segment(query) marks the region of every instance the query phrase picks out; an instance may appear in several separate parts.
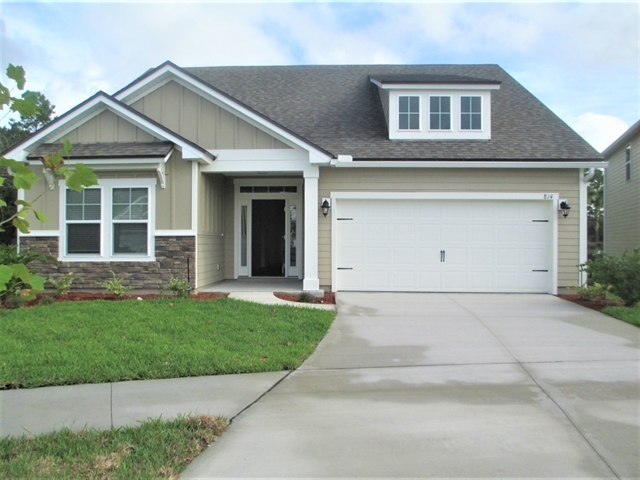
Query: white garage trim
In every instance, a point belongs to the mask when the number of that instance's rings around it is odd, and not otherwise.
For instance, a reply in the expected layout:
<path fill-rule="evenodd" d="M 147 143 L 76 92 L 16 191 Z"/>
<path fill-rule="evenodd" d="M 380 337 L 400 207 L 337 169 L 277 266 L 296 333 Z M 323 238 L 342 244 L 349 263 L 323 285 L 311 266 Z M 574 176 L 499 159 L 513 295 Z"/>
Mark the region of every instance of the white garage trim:
<path fill-rule="evenodd" d="M 550 278 L 547 293 L 557 294 L 558 272 L 558 215 L 557 202 L 559 198 L 559 193 L 515 193 L 473 192 L 331 192 L 332 207 L 331 218 L 331 274 L 332 290 L 336 291 L 340 289 L 337 272 L 338 267 L 337 262 L 338 255 L 337 234 L 338 230 L 337 221 L 340 214 L 340 200 L 352 199 L 357 200 L 451 200 L 518 201 L 546 201 L 550 220 L 551 233 Z"/>

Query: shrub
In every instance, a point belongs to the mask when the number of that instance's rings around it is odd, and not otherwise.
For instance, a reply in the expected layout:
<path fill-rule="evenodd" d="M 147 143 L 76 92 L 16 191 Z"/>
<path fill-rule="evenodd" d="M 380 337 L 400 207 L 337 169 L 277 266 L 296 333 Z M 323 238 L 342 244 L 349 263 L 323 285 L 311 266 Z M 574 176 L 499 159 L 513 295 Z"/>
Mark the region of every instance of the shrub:
<path fill-rule="evenodd" d="M 62 275 L 56 280 L 52 278 L 48 279 L 49 283 L 56 289 L 56 296 L 60 297 L 65 296 L 70 292 L 73 282 L 77 277 L 71 272 L 65 275 Z"/>
<path fill-rule="evenodd" d="M 23 305 L 24 302 L 35 298 L 35 291 L 39 291 L 43 289 L 44 278 L 36 275 L 26 266 L 33 261 L 48 262 L 57 261 L 52 255 L 45 254 L 32 247 L 18 251 L 17 245 L 0 245 L 0 265 L 6 265 L 12 269 L 11 275 L 8 279 L 4 290 L 0 290 L 0 304 L 4 304 L 10 308 L 17 308 Z"/>
<path fill-rule="evenodd" d="M 112 279 L 102 282 L 96 282 L 99 286 L 103 287 L 106 293 L 110 293 L 114 295 L 119 298 L 125 295 L 128 291 L 133 289 L 133 287 L 125 286 L 122 284 L 122 280 L 116 276 L 115 272 L 111 270 Z"/>
<path fill-rule="evenodd" d="M 606 300 L 608 294 L 611 290 L 612 287 L 609 285 L 603 285 L 599 283 L 595 283 L 592 285 L 586 285 L 579 287 L 572 287 L 580 297 L 581 299 L 589 301 Z"/>
<path fill-rule="evenodd" d="M 181 298 L 189 298 L 191 288 L 189 283 L 185 280 L 181 280 L 177 278 L 173 277 L 161 290 L 162 294 L 167 291 L 172 291 L 174 296 Z"/>
<path fill-rule="evenodd" d="M 611 292 L 620 297 L 624 302 L 626 306 L 632 306 L 640 301 L 640 248 L 637 248 L 631 252 L 626 251 L 619 257 L 608 254 L 604 254 L 599 257 L 589 261 L 582 267 L 589 277 L 589 284 L 595 285 L 597 283 L 604 285 L 611 285 Z"/>
<path fill-rule="evenodd" d="M 315 298 L 311 293 L 303 291 L 299 296 L 299 302 L 308 303 L 313 303 L 313 302 Z"/>
<path fill-rule="evenodd" d="M 44 296 L 40 298 L 40 305 L 50 305 L 54 303 L 55 303 L 55 301 L 53 297 L 49 296 Z"/>

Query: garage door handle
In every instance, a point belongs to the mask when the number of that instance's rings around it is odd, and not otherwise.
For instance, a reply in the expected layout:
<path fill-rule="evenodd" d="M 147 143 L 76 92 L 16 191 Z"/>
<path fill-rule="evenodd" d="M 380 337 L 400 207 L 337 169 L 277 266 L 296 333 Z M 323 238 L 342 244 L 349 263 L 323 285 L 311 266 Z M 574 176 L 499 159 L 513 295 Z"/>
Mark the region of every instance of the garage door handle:
<path fill-rule="evenodd" d="M 353 267 L 338 267 L 337 270 L 353 270 Z"/>
<path fill-rule="evenodd" d="M 534 270 L 536 269 L 532 270 L 532 272 L 547 272 L 550 270 L 545 270 L 539 269 L 541 270 Z"/>
<path fill-rule="evenodd" d="M 441 250 L 440 252 L 441 256 L 441 262 L 445 262 L 446 253 L 445 250 Z"/>

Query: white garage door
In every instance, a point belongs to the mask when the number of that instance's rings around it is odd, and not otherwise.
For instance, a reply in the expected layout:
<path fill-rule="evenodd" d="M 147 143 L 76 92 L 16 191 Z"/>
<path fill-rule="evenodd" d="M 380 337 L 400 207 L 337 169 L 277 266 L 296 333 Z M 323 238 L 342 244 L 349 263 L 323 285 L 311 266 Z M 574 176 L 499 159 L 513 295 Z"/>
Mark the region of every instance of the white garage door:
<path fill-rule="evenodd" d="M 387 200 L 340 199 L 336 202 L 335 265 L 336 290 L 375 291 L 521 292 L 549 292 L 551 287 L 552 231 L 552 213 L 548 202 L 539 201 L 481 200 Z"/>

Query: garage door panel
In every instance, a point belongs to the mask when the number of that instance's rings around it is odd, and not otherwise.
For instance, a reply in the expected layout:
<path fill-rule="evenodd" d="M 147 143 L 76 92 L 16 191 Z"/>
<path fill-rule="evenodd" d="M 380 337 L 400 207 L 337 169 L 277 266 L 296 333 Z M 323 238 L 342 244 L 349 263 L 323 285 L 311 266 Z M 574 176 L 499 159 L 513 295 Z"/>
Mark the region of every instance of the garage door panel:
<path fill-rule="evenodd" d="M 338 290 L 407 291 L 548 292 L 551 278 L 552 226 L 549 217 L 549 202 L 530 201 L 384 200 L 339 200 L 335 205 L 338 217 L 353 220 L 336 222 L 336 266 L 349 269 L 337 271 Z"/>

